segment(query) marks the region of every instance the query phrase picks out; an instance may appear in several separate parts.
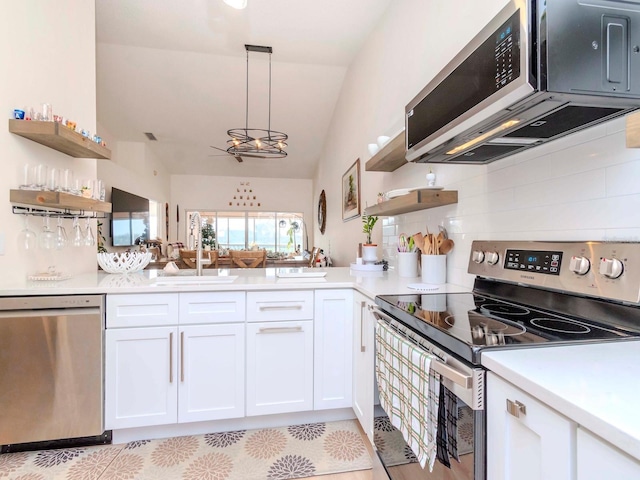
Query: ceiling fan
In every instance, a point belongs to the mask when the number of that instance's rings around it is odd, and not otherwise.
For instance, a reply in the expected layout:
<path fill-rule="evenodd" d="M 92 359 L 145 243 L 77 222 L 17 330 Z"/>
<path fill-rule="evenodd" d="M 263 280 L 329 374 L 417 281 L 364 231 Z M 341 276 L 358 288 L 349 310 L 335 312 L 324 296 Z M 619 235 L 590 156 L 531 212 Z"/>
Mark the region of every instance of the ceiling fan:
<path fill-rule="evenodd" d="M 211 156 L 231 156 L 235 158 L 238 162 L 238 163 L 242 163 L 243 162 L 243 158 L 237 153 L 232 153 L 227 151 L 227 150 L 213 146 L 209 147 L 223 152 L 224 152 L 224 154 L 216 155 L 208 155 Z"/>

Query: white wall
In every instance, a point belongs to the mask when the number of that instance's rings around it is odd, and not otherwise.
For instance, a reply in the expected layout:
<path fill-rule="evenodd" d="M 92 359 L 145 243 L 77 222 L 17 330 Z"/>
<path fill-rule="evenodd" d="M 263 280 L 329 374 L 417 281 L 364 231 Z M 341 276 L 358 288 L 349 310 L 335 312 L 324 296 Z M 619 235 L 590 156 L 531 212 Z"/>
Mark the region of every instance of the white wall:
<path fill-rule="evenodd" d="M 459 191 L 459 204 L 384 219 L 375 228 L 375 238 L 384 245 L 378 252 L 393 264 L 397 234 L 436 231 L 439 224 L 445 225 L 456 243 L 455 249 L 448 257 L 448 281 L 471 286 L 473 278 L 466 273 L 471 241 L 475 239 L 606 240 L 640 241 L 640 184 L 637 180 L 640 169 L 640 151 L 625 148 L 624 119 L 618 119 L 486 166 L 432 165 L 439 185 Z M 392 4 L 384 20 L 370 38 L 349 70 L 333 122 L 327 146 L 319 168 L 314 190 L 316 198 L 322 188 L 327 189 L 329 217 L 326 235 L 317 237 L 318 246 L 331 239 L 334 264 L 347 265 L 353 260 L 356 244 L 364 240 L 359 219 L 342 224 L 340 212 L 339 178 L 357 156 L 367 161 L 366 145 L 382 134 L 389 134 L 401 129 L 404 107 L 413 97 L 503 5 L 503 0 L 432 2 L 406 0 Z M 363 172 L 363 201 L 372 204 L 378 191 L 426 185 L 425 176 L 430 166 L 424 164 L 408 164 L 391 173 Z"/>
<path fill-rule="evenodd" d="M 52 104 L 54 113 L 71 119 L 92 132 L 96 131 L 95 25 L 94 2 L 82 0 L 23 0 L 18 2 L 8 1 L 0 2 L 0 62 L 3 66 L 3 73 L 0 77 L 0 111 L 7 118 L 15 107 L 40 106 L 43 102 Z M 53 264 L 60 270 L 71 274 L 96 270 L 95 247 L 85 247 L 52 252 L 38 251 L 28 253 L 18 248 L 17 237 L 23 225 L 23 216 L 13 215 L 9 202 L 9 190 L 18 187 L 21 169 L 26 164 L 46 164 L 50 167 L 73 169 L 77 176 L 91 179 L 96 177 L 96 159 L 76 159 L 9 133 L 6 124 L 0 130 L 0 153 L 3 173 L 0 177 L 0 191 L 6 200 L 4 208 L 0 210 L 0 243 L 4 243 L 4 254 L 0 256 L 0 270 L 5 278 L 20 278 L 46 269 Z M 29 217 L 31 229 L 41 230 L 42 219 Z M 70 233 L 71 221 L 65 220 L 64 225 Z"/>
<path fill-rule="evenodd" d="M 170 241 L 176 241 L 176 208 L 180 208 L 180 222 L 178 240 L 186 244 L 186 210 L 211 211 L 219 210 L 228 211 L 264 211 L 303 212 L 305 221 L 309 229 L 309 248 L 315 244 L 312 229 L 314 210 L 311 199 L 312 183 L 311 179 L 282 179 L 243 177 L 222 177 L 187 175 L 173 175 L 171 178 Z M 248 188 L 253 192 L 243 192 Z M 246 195 L 251 197 L 248 201 Z M 246 197 L 240 200 L 240 196 Z"/>

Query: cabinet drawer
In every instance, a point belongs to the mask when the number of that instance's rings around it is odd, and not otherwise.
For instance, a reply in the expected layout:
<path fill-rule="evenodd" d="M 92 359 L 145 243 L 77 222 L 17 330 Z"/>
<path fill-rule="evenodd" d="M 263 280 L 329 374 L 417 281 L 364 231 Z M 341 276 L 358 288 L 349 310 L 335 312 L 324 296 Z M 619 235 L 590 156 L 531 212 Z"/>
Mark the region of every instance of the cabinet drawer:
<path fill-rule="evenodd" d="M 303 291 L 293 291 L 247 292 L 247 318 L 248 322 L 267 321 L 300 320 L 309 320 L 313 319 L 314 311 L 314 298 L 313 291 L 309 290 Z"/>
<path fill-rule="evenodd" d="M 175 325 L 178 323 L 179 304 L 178 299 L 178 294 L 136 294 L 106 295 L 106 328 Z"/>
<path fill-rule="evenodd" d="M 180 324 L 192 324 L 231 323 L 244 322 L 246 317 L 245 312 L 245 292 L 199 292 L 197 293 L 181 293 L 179 301 Z"/>

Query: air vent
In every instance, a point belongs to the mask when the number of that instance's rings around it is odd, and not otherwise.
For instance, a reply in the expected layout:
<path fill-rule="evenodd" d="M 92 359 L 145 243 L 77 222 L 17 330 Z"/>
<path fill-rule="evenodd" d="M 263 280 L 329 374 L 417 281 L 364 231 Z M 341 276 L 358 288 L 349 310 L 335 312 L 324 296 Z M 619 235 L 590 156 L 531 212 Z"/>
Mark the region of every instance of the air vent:
<path fill-rule="evenodd" d="M 144 133 L 149 140 L 152 141 L 157 141 L 157 139 L 153 133 L 149 132 L 144 132 Z"/>

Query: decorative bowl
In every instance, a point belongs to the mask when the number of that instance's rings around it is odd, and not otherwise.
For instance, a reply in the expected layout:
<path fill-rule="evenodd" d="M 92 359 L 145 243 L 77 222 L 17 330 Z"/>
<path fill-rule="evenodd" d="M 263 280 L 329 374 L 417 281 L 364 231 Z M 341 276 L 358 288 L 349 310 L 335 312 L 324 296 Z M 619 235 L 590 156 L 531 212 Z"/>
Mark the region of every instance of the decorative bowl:
<path fill-rule="evenodd" d="M 380 136 L 378 137 L 377 138 L 377 144 L 381 149 L 390 139 L 390 137 L 388 136 Z"/>
<path fill-rule="evenodd" d="M 371 156 L 375 155 L 378 151 L 379 150 L 379 146 L 377 144 L 371 143 L 372 144 L 368 144 L 368 149 L 369 153 Z"/>
<path fill-rule="evenodd" d="M 150 262 L 152 256 L 151 252 L 120 252 L 116 253 L 97 253 L 97 259 L 98 263 L 105 272 L 114 274 L 131 273 L 137 272 L 143 270 Z"/>

